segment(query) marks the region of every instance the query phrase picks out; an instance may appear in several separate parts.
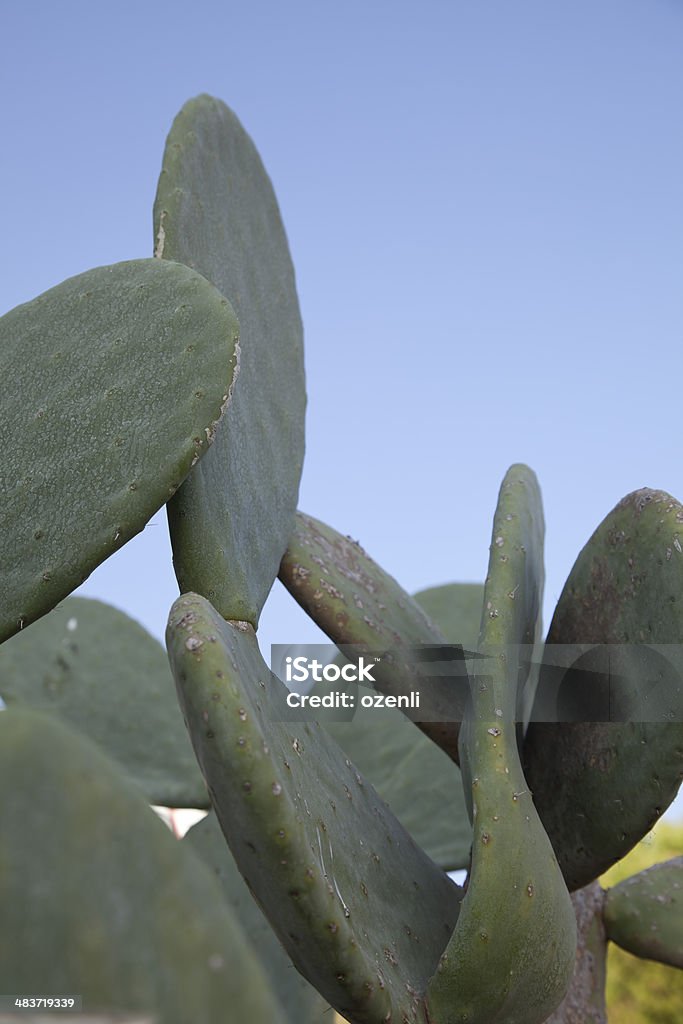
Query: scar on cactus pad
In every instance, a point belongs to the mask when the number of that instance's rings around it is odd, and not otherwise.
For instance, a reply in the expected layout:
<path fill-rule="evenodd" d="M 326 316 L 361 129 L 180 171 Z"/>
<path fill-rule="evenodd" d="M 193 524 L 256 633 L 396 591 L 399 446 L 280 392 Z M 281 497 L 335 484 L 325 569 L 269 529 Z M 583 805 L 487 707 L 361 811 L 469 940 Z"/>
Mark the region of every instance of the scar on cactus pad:
<path fill-rule="evenodd" d="M 597 969 L 608 941 L 672 965 L 682 965 L 681 857 L 603 893 L 594 879 L 642 838 L 676 795 L 683 773 L 682 505 L 663 492 L 643 489 L 625 497 L 598 528 L 577 558 L 542 646 L 543 515 L 537 479 L 526 466 L 512 466 L 500 488 L 485 583 L 447 585 L 410 596 L 355 543 L 296 508 L 303 455 L 305 401 L 301 325 L 290 254 L 272 186 L 248 133 L 224 103 L 203 95 L 183 106 L 169 133 L 154 208 L 155 258 L 86 271 L 0 319 L 0 357 L 5 377 L 18 383 L 3 393 L 0 423 L 6 497 L 0 510 L 0 555 L 4 597 L 0 628 L 0 691 L 13 706 L 1 715 L 0 808 L 9 825 L 0 838 L 0 945 L 8 992 L 36 953 L 54 968 L 53 948 L 87 949 L 89 1010 L 151 1012 L 184 1024 L 190 1012 L 174 978 L 179 964 L 202 990 L 193 1005 L 207 1024 L 220 1024 L 230 1012 L 254 1023 L 324 1024 L 328 1002 L 355 1024 L 562 1024 L 604 1020 L 603 978 Z M 278 573 L 297 601 L 339 647 L 391 647 L 399 656 L 377 682 L 386 694 L 415 685 L 399 653 L 419 644 L 461 645 L 477 656 L 471 671 L 437 692 L 440 721 L 413 721 L 393 710 L 376 725 L 367 717 L 317 723 L 278 720 L 285 688 L 262 661 L 256 634 L 261 608 Z M 166 644 L 187 731 L 158 645 L 115 610 L 67 596 L 95 566 L 134 535 L 166 501 L 180 596 L 170 612 Z M 574 720 L 550 722 L 540 713 L 559 648 L 577 647 L 600 685 L 610 673 L 594 652 L 611 643 L 626 651 L 618 701 L 638 711 L 628 720 L 593 722 L 577 665 L 568 666 L 561 692 Z M 209 803 L 212 814 L 183 844 L 175 844 L 145 806 L 145 798 Z M 666 661 L 666 701 L 644 704 L 643 674 Z M 58 807 L 64 811 L 57 853 L 34 838 Z M 79 991 L 81 964 L 66 956 L 53 986 Z M 110 894 L 119 892 L 131 924 L 105 928 Z M 518 653 L 522 643 L 541 651 L 540 685 Z M 173 879 L 177 900 L 169 910 L 152 883 L 156 875 Z M 114 800 L 116 836 L 94 805 Z M 455 866 L 469 869 L 464 889 L 445 872 Z M 127 863 L 126 830 L 143 866 Z M 62 893 L 81 894 L 81 915 Z"/>

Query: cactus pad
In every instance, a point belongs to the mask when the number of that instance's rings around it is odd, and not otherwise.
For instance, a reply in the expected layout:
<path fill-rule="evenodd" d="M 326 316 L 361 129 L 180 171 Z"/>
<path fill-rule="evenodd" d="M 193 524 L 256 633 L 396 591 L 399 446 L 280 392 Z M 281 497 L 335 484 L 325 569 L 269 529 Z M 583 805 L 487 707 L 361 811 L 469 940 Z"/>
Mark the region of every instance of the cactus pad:
<path fill-rule="evenodd" d="M 175 568 L 182 591 L 194 590 L 205 595 L 226 618 L 248 620 L 255 626 L 263 604 L 274 581 L 292 527 L 303 459 L 305 402 L 302 329 L 289 250 L 272 186 L 257 152 L 235 115 L 222 102 L 205 95 L 188 102 L 176 117 L 167 140 L 154 209 L 156 256 L 183 262 L 201 272 L 234 304 L 240 323 L 240 377 L 234 399 L 217 434 L 210 461 L 200 465 L 168 507 Z"/>
<path fill-rule="evenodd" d="M 118 610 L 95 600 L 70 597 L 32 626 L 0 646 L 0 696 L 9 707 L 27 706 L 57 715 L 101 746 L 118 764 L 122 772 L 139 785 L 150 803 L 173 807 L 207 807 L 210 801 L 180 713 L 165 649 L 137 623 Z"/>
<path fill-rule="evenodd" d="M 622 882 L 607 892 L 604 918 L 607 931 L 607 937 L 632 954 L 683 969 L 683 855 L 654 866 Z"/>
<path fill-rule="evenodd" d="M 280 722 L 287 688 L 269 672 L 260 655 L 252 628 L 246 623 L 226 623 L 202 597 L 184 594 L 173 606 L 166 636 L 182 707 L 216 811 L 240 870 L 295 964 L 335 1008 L 358 1024 L 373 1024 L 384 1019 L 422 1021 L 422 994 L 457 919 L 460 891 L 421 851 L 342 751 L 315 723 Z"/>
<path fill-rule="evenodd" d="M 402 660 L 413 645 L 446 643 L 445 637 L 420 606 L 400 585 L 368 556 L 358 543 L 312 517 L 298 512 L 293 533 L 280 569 L 280 579 L 297 601 L 333 642 L 342 648 L 352 646 L 377 651 L 391 651 L 393 662 L 386 671 L 381 663 L 375 667 L 377 690 L 397 694 L 421 688 L 414 665 Z M 430 685 L 430 705 L 438 711 L 430 721 L 417 721 L 421 729 L 457 763 L 457 739 L 461 714 L 452 685 L 445 680 L 442 690 Z"/>
<path fill-rule="evenodd" d="M 540 495 L 534 475 L 524 466 L 512 466 L 502 484 L 494 523 L 480 639 L 480 653 L 488 657 L 478 661 L 471 687 L 471 704 L 460 734 L 462 775 L 469 787 L 473 818 L 472 867 L 457 926 L 428 990 L 429 1019 L 436 1024 L 541 1024 L 562 1000 L 573 972 L 576 943 L 576 923 L 571 901 L 550 844 L 534 808 L 517 751 L 516 722 L 519 694 L 527 675 L 515 645 L 534 642 L 538 635 L 543 577 L 542 558 L 543 522 Z"/>
<path fill-rule="evenodd" d="M 462 583 L 458 582 L 427 588 L 414 594 L 413 599 L 419 604 L 430 620 L 438 627 L 449 643 L 459 644 L 468 649 L 476 648 L 480 628 L 484 595 L 484 585 L 477 583 Z"/>
<path fill-rule="evenodd" d="M 447 871 L 468 867 L 472 835 L 472 831 L 463 796 L 459 767 L 399 711 L 394 709 L 370 710 L 359 708 L 351 721 L 325 721 L 324 728 L 341 747 L 363 775 L 374 787 L 412 837 L 439 866 Z"/>
<path fill-rule="evenodd" d="M 222 1024 L 228 1006 L 235 1020 L 272 1024 L 283 1020 L 265 975 L 223 897 L 220 886 L 190 849 L 177 841 L 149 807 L 138 790 L 123 781 L 114 765 L 93 744 L 55 719 L 22 709 L 0 712 L 0 804 L 2 811 L 0 842 L 0 991 L 81 993 L 84 1012 L 113 1011 L 151 1012 L 165 1024 L 185 1024 L 189 1021 Z"/>
<path fill-rule="evenodd" d="M 3 379 L 13 384 L 3 392 L 0 422 L 3 503 L 0 512 L 0 573 L 4 595 L 0 612 L 0 640 L 5 639 L 47 612 L 79 584 L 101 562 L 142 529 L 151 516 L 167 501 L 211 442 L 234 378 L 237 323 L 228 302 L 206 280 L 182 265 L 141 260 L 95 269 L 66 281 L 0 318 L 0 363 Z"/>
<path fill-rule="evenodd" d="M 537 808 L 552 841 L 569 887 L 581 888 L 626 854 L 651 828 L 676 795 L 683 775 L 683 664 L 680 653 L 683 636 L 683 557 L 679 536 L 683 536 L 683 507 L 665 492 L 643 489 L 625 497 L 600 525 L 577 558 L 559 601 L 548 635 L 548 644 L 583 645 L 616 644 L 623 663 L 618 685 L 626 690 L 623 695 L 615 688 L 616 706 L 634 704 L 634 721 L 591 721 L 590 708 L 583 721 L 531 722 L 524 746 L 525 769 Z M 662 717 L 640 714 L 646 704 L 628 700 L 648 685 L 652 667 L 665 685 L 666 701 L 649 702 Z M 669 671 L 660 669 L 664 651 L 668 651 Z M 550 645 L 545 657 L 552 658 Z"/>
<path fill-rule="evenodd" d="M 351 721 L 325 720 L 325 727 L 386 801 L 398 819 L 433 860 L 446 870 L 467 868 L 469 861 L 472 832 L 464 801 L 459 770 L 455 764 L 397 710 L 385 709 L 379 714 L 359 707 Z M 425 590 L 414 595 L 414 599 L 427 613 L 434 624 L 441 629 L 448 643 L 458 643 L 468 649 L 476 648 L 483 601 L 483 586 L 453 583 Z"/>
<path fill-rule="evenodd" d="M 329 1024 L 329 1005 L 319 994 L 294 968 L 291 960 L 278 941 L 273 930 L 251 894 L 234 861 L 214 812 L 213 811 L 188 831 L 184 839 L 218 878 L 227 901 L 253 949 L 257 952 L 259 960 L 280 1007 L 290 1024 Z"/>

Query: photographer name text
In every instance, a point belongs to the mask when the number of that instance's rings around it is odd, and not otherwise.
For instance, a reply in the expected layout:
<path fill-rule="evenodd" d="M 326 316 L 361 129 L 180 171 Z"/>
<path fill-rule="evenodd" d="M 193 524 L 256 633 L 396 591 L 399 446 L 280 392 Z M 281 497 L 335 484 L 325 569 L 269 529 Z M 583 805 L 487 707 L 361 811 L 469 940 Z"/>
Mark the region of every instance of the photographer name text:
<path fill-rule="evenodd" d="M 397 696 L 377 693 L 361 695 L 358 703 L 355 694 L 342 691 L 331 691 L 326 694 L 304 694 L 293 692 L 288 693 L 286 700 L 288 707 L 297 709 L 306 708 L 316 709 L 325 708 L 343 708 L 352 709 L 358 706 L 366 708 L 410 708 L 415 709 L 420 707 L 420 691 L 413 691 Z"/>

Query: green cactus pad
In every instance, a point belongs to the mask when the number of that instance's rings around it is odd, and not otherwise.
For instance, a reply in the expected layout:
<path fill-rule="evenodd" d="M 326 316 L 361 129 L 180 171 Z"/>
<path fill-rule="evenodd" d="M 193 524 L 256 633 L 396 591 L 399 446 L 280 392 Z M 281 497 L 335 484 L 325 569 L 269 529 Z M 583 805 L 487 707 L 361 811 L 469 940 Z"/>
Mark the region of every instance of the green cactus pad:
<path fill-rule="evenodd" d="M 227 1007 L 235 1020 L 272 1024 L 283 1020 L 265 975 L 223 897 L 220 887 L 198 857 L 174 838 L 136 789 L 123 780 L 115 766 L 92 743 L 51 717 L 20 709 L 0 712 L 0 908 L 0 991 L 7 993 L 81 993 L 84 1012 L 117 1011 L 151 1012 L 165 1024 L 185 1024 L 189 1021 L 224 1024 Z"/>
<path fill-rule="evenodd" d="M 484 585 L 477 583 L 461 583 L 457 582 L 428 588 L 415 593 L 413 597 L 429 618 L 441 631 L 449 643 L 459 644 L 468 649 L 476 648 L 480 629 L 484 594 Z"/>
<path fill-rule="evenodd" d="M 520 764 L 516 734 L 516 715 L 526 671 L 514 645 L 534 642 L 538 636 L 543 575 L 542 561 L 543 519 L 540 495 L 534 475 L 524 466 L 512 466 L 502 484 L 494 524 L 480 638 L 480 653 L 488 657 L 479 664 L 471 686 L 471 704 L 460 735 L 463 778 L 469 782 L 474 824 L 471 874 L 457 925 L 428 990 L 429 1020 L 435 1024 L 541 1024 L 562 1000 L 573 972 L 576 943 L 576 923 L 571 901 L 550 844 L 537 815 Z"/>
<path fill-rule="evenodd" d="M 352 721 L 325 721 L 325 727 L 389 805 L 400 822 L 434 861 L 447 871 L 468 867 L 472 835 L 472 830 L 465 805 L 459 769 L 441 750 L 411 724 L 399 710 L 386 709 L 379 713 L 358 708 Z M 414 599 L 427 613 L 449 643 L 458 643 L 469 649 L 476 648 L 483 603 L 483 586 L 479 584 L 454 584 L 432 588 L 415 594 Z"/>
<path fill-rule="evenodd" d="M 292 264 L 275 196 L 256 149 L 234 114 L 221 102 L 206 95 L 187 102 L 176 118 L 167 140 L 154 208 L 155 255 L 184 263 L 202 273 L 234 304 L 240 323 L 240 376 L 234 399 L 218 432 L 210 461 L 203 461 L 168 507 L 175 568 L 182 592 L 193 590 L 208 597 L 225 618 L 246 620 L 255 625 L 275 578 L 292 527 L 303 460 L 305 399 L 302 329 Z"/>
<path fill-rule="evenodd" d="M 221 884 L 225 898 L 254 950 L 258 953 L 260 963 L 268 978 L 279 1005 L 290 1024 L 329 1024 L 329 1005 L 293 966 L 292 962 L 277 939 L 270 925 L 254 899 L 236 865 L 222 832 L 215 813 L 211 812 L 188 832 L 184 839 L 211 869 Z"/>
<path fill-rule="evenodd" d="M 531 722 L 524 748 L 525 771 L 538 808 L 570 889 L 581 888 L 626 854 L 651 828 L 676 795 L 683 775 L 683 687 L 671 684 L 671 674 L 680 681 L 683 675 L 679 644 L 683 641 L 683 555 L 679 538 L 683 536 L 683 507 L 665 492 L 643 489 L 625 497 L 599 526 L 578 557 L 559 600 L 548 635 L 548 645 L 622 644 L 619 657 L 632 662 L 619 675 L 626 694 L 615 691 L 621 705 L 647 685 L 652 670 L 667 682 L 663 721 L 591 721 L 589 712 L 585 721 Z M 671 669 L 662 675 L 661 664 L 664 650 Z M 546 660 L 554 657 L 548 646 Z"/>
<path fill-rule="evenodd" d="M 70 597 L 34 625 L 0 646 L 0 695 L 9 707 L 25 705 L 57 715 L 96 742 L 117 762 L 122 772 L 141 787 L 149 803 L 173 807 L 209 807 L 208 795 L 182 719 L 165 649 L 138 624 L 117 609 L 95 600 Z"/>
<path fill-rule="evenodd" d="M 421 851 L 334 741 L 316 723 L 281 723 L 287 688 L 265 666 L 249 623 L 226 623 L 202 597 L 184 594 L 172 608 L 167 635 L 169 654 L 184 712 L 213 803 L 240 870 L 295 964 L 333 1006 L 359 1024 L 373 1024 L 385 1020 L 422 1020 L 422 994 L 455 923 L 461 892 Z"/>
<path fill-rule="evenodd" d="M 607 892 L 604 918 L 608 937 L 628 952 L 640 957 L 657 961 L 683 969 L 683 855 L 658 864 L 622 882 Z"/>
<path fill-rule="evenodd" d="M 4 593 L 0 613 L 0 641 L 44 614 L 84 580 L 95 567 L 137 533 L 177 489 L 196 460 L 209 448 L 233 379 L 238 326 L 229 304 L 208 282 L 184 266 L 149 259 L 95 269 L 70 279 L 0 318 L 0 365 L 3 379 L 13 385 L 3 390 L 0 420 L 2 506 L 0 510 L 0 576 Z"/>
<path fill-rule="evenodd" d="M 394 659 L 390 669 L 384 670 L 381 664 L 374 669 L 378 689 L 397 695 L 420 687 L 414 666 L 400 661 L 413 645 L 446 643 L 446 639 L 439 628 L 431 622 L 419 604 L 367 555 L 357 542 L 312 517 L 297 512 L 294 530 L 280 568 L 280 579 L 296 600 L 335 644 L 378 651 L 390 650 Z M 446 683 L 441 694 L 432 688 L 429 695 L 432 706 L 438 701 L 438 712 L 429 720 L 415 723 L 456 762 L 458 758 L 457 741 L 460 715 Z"/>
<path fill-rule="evenodd" d="M 451 759 L 423 734 L 398 710 L 384 709 L 380 712 L 359 708 L 351 721 L 325 721 L 324 727 L 390 807 L 393 813 L 414 839 L 439 866 L 449 871 L 468 867 L 472 830 L 464 800 L 459 768 Z"/>

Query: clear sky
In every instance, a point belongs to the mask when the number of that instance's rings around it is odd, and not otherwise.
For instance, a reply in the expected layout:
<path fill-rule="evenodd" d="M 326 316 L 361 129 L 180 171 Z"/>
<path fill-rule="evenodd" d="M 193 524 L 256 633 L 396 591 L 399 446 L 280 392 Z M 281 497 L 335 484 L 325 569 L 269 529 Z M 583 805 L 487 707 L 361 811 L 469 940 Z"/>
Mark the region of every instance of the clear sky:
<path fill-rule="evenodd" d="M 166 132 L 183 101 L 200 92 L 214 93 L 232 106 L 257 144 L 277 191 L 295 263 L 305 331 L 308 390 L 307 454 L 299 505 L 359 541 L 408 591 L 447 581 L 483 579 L 498 485 L 509 463 L 525 461 L 536 470 L 543 490 L 547 525 L 547 621 L 576 555 L 605 514 L 629 491 L 648 485 L 683 498 L 681 403 L 683 300 L 683 132 L 683 5 L 672 0 L 474 0 L 229 2 L 25 3 L 5 7 L 0 18 L 1 117 L 0 212 L 5 255 L 0 283 L 0 313 L 83 269 L 152 254 L 151 212 Z M 94 573 L 82 590 L 125 609 L 161 638 L 176 591 L 164 519 L 160 514 L 141 536 Z M 314 641 L 319 636 L 277 585 L 263 615 L 262 644 Z"/>

